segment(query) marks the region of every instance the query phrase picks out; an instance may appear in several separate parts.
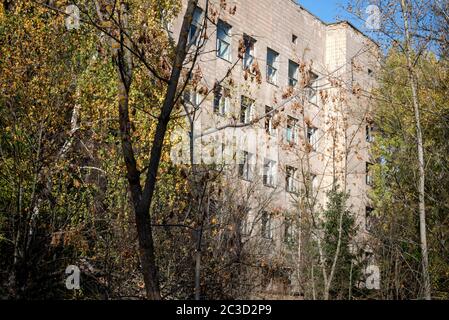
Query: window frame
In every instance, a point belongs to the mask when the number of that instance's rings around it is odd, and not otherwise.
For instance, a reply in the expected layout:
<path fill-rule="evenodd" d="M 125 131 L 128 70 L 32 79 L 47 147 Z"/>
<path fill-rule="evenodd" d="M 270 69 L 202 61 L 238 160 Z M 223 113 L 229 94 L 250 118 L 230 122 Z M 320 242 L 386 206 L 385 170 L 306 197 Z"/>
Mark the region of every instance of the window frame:
<path fill-rule="evenodd" d="M 315 151 L 317 150 L 318 140 L 318 135 L 317 137 L 318 129 L 317 127 L 307 125 L 306 131 L 307 137 L 307 142 L 311 145 L 313 150 Z"/>
<path fill-rule="evenodd" d="M 257 40 L 246 34 L 243 35 L 243 40 L 245 51 L 243 55 L 242 63 L 244 71 L 245 70 L 249 70 L 253 64 L 256 58 L 255 57 L 255 45 Z M 249 65 L 248 63 L 248 57 L 251 57 Z"/>
<path fill-rule="evenodd" d="M 201 101 L 200 100 L 200 94 L 193 89 L 185 89 L 183 93 L 183 96 L 184 102 L 188 102 L 189 104 L 195 108 L 197 108 L 199 105 Z M 191 100 L 195 99 L 194 100 L 194 101 Z"/>
<path fill-rule="evenodd" d="M 292 219 L 290 218 L 285 218 L 284 221 L 284 233 L 283 242 L 288 246 L 292 246 L 297 244 L 298 242 L 297 236 L 298 234 L 298 229 L 296 225 Z"/>
<path fill-rule="evenodd" d="M 252 176 L 252 165 L 251 161 L 253 156 L 255 156 L 251 153 L 245 150 L 241 151 L 241 160 L 242 160 L 239 164 L 239 177 L 246 181 L 252 181 L 253 177 Z"/>
<path fill-rule="evenodd" d="M 269 240 L 273 240 L 273 236 L 272 219 L 272 215 L 267 211 L 263 211 L 262 213 L 261 222 L 262 226 L 261 227 L 261 234 L 262 238 Z"/>
<path fill-rule="evenodd" d="M 272 49 L 268 47 L 267 48 L 267 59 L 266 72 L 266 76 L 267 82 L 276 86 L 278 85 L 278 75 L 279 65 L 278 67 L 279 61 L 279 53 Z M 272 62 L 273 63 L 269 63 L 271 59 L 269 59 L 269 54 L 272 53 L 274 58 Z M 271 77 L 270 74 L 270 70 L 273 74 Z"/>
<path fill-rule="evenodd" d="M 369 122 L 366 126 L 366 142 L 371 143 L 372 143 L 376 140 L 375 139 L 373 135 L 373 133 L 375 130 L 374 125 L 370 123 Z"/>
<path fill-rule="evenodd" d="M 273 117 L 274 117 L 273 113 L 272 113 L 274 109 L 273 108 L 269 106 L 265 106 L 265 115 L 266 113 L 265 120 L 265 130 L 268 135 L 272 136 L 276 136 L 276 129 L 274 128 L 273 121 Z"/>
<path fill-rule="evenodd" d="M 250 208 L 246 206 L 242 206 L 240 204 L 237 208 L 240 213 L 244 212 L 239 216 L 243 217 L 239 220 L 239 228 L 240 232 L 243 237 L 246 237 L 250 235 L 252 231 L 252 225 L 250 230 L 250 226 L 249 217 Z"/>
<path fill-rule="evenodd" d="M 292 34 L 292 43 L 296 45 L 297 44 L 298 36 L 296 34 Z"/>
<path fill-rule="evenodd" d="M 189 28 L 188 39 L 188 45 L 198 45 L 199 41 L 200 30 L 202 29 L 202 22 L 204 11 L 203 9 L 198 6 L 197 5 L 193 13 L 192 22 Z M 194 34 L 192 34 L 192 31 L 194 27 L 195 29 Z M 195 14 L 199 12 L 199 16 Z"/>
<path fill-rule="evenodd" d="M 298 169 L 292 166 L 287 165 L 286 168 L 286 191 L 290 193 L 297 193 L 299 192 L 297 175 L 298 171 Z"/>
<path fill-rule="evenodd" d="M 310 70 L 308 73 L 309 80 L 305 88 L 306 90 L 307 98 L 309 102 L 314 98 L 316 97 L 317 93 L 317 80 L 319 79 L 319 75 L 314 72 Z"/>
<path fill-rule="evenodd" d="M 224 21 L 219 19 L 217 23 L 216 47 L 216 53 L 217 57 L 218 57 L 225 60 L 229 62 L 231 61 L 232 47 L 232 36 L 231 34 L 232 26 Z M 223 44 L 227 45 L 226 50 L 223 55 L 220 54 L 221 50 Z M 222 38 L 220 37 L 221 33 L 220 32 L 220 28 L 225 36 L 226 37 Z"/>
<path fill-rule="evenodd" d="M 263 171 L 264 169 L 263 176 L 263 182 L 264 186 L 271 187 L 275 187 L 276 183 L 276 175 L 277 167 L 276 162 L 270 159 L 266 158 L 264 160 L 264 166 Z"/>
<path fill-rule="evenodd" d="M 372 173 L 372 168 L 373 164 L 369 162 L 366 162 L 366 185 L 372 187 L 374 184 L 374 177 Z"/>
<path fill-rule="evenodd" d="M 296 87 L 299 81 L 299 64 L 289 59 L 288 66 L 288 85 L 291 87 Z M 291 68 L 292 66 L 295 67 L 294 73 L 296 74 L 291 75 Z"/>
<path fill-rule="evenodd" d="M 213 109 L 215 114 L 222 116 L 225 116 L 230 110 L 230 100 L 231 96 L 230 93 L 230 89 L 219 84 L 217 84 L 214 89 Z"/>
<path fill-rule="evenodd" d="M 250 124 L 253 119 L 253 114 L 255 106 L 255 100 L 252 99 L 243 95 L 241 96 L 240 111 L 240 123 L 245 124 Z"/>
<path fill-rule="evenodd" d="M 317 193 L 319 189 L 319 185 L 317 185 L 319 181 L 318 182 L 318 178 L 317 174 L 312 173 L 310 174 L 311 178 L 310 184 L 311 188 L 311 194 L 309 195 L 313 196 Z"/>
<path fill-rule="evenodd" d="M 365 230 L 369 232 L 372 231 L 372 226 L 373 220 L 372 222 L 373 216 L 374 208 L 370 207 L 371 206 L 366 206 L 365 209 Z"/>
<path fill-rule="evenodd" d="M 288 116 L 287 118 L 286 135 L 286 139 L 287 143 L 291 143 L 298 144 L 299 140 L 299 121 L 298 119 L 291 116 Z M 291 127 L 290 123 L 292 120 L 294 124 Z M 292 132 L 291 133 L 291 134 L 288 133 Z"/>

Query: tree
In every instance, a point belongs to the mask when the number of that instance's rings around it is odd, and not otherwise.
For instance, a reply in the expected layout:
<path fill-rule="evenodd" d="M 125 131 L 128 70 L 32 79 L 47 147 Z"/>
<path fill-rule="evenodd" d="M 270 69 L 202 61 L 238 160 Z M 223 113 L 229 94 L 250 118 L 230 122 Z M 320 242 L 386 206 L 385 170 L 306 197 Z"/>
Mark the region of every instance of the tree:
<path fill-rule="evenodd" d="M 356 252 L 350 252 L 356 248 L 353 244 L 357 232 L 353 215 L 348 209 L 346 203 L 349 196 L 337 188 L 331 190 L 327 193 L 328 201 L 326 210 L 322 213 L 323 219 L 323 245 L 324 259 L 327 267 L 330 271 L 327 282 L 328 283 L 324 283 L 324 298 L 328 299 L 331 290 L 337 297 L 345 297 L 351 286 L 351 277 L 358 279 L 357 274 L 352 267 L 356 256 Z"/>
<path fill-rule="evenodd" d="M 423 138 L 421 119 L 421 105 L 422 98 L 419 94 L 420 79 L 417 78 L 417 65 L 422 57 L 422 54 L 430 48 L 432 41 L 432 35 L 431 30 L 435 23 L 434 16 L 426 2 L 417 1 L 401 0 L 400 2 L 396 1 L 379 1 L 379 5 L 385 9 L 380 18 L 379 30 L 375 30 L 379 36 L 380 40 L 386 41 L 387 46 L 393 45 L 403 53 L 406 59 L 403 66 L 407 71 L 408 85 L 411 92 L 410 106 L 414 109 L 414 116 L 416 139 L 416 154 L 419 165 L 418 185 L 419 197 L 419 206 L 418 210 L 419 216 L 421 257 L 422 269 L 423 297 L 428 300 L 431 299 L 431 287 L 429 273 L 428 248 L 427 242 L 426 191 L 426 174 L 424 148 L 425 142 Z M 354 1 L 353 5 L 350 11 L 361 18 L 361 9 L 366 7 L 366 1 Z"/>
<path fill-rule="evenodd" d="M 376 208 L 372 218 L 375 252 L 379 255 L 383 272 L 382 297 L 387 298 L 404 299 L 413 298 L 422 291 L 421 280 L 419 276 L 421 251 L 416 214 L 419 199 L 415 182 L 419 164 L 415 161 L 410 161 L 410 155 L 415 149 L 414 111 L 408 107 L 412 92 L 404 82 L 408 69 L 401 68 L 407 60 L 400 49 L 391 49 L 386 57 L 385 69 L 380 78 L 382 98 L 378 100 L 375 117 L 379 129 L 375 137 L 376 142 L 373 151 L 376 158 L 381 159 L 375 167 L 375 186 L 373 196 Z M 447 188 L 439 182 L 447 175 L 447 160 L 440 156 L 447 147 L 446 138 L 447 126 L 447 104 L 443 98 L 447 93 L 447 87 L 444 83 L 447 76 L 447 62 L 437 58 L 432 52 L 424 52 L 416 65 L 416 77 L 420 79 L 419 94 L 421 100 L 423 137 L 426 142 L 424 146 L 426 154 L 426 199 L 429 216 L 428 223 L 429 257 L 429 270 L 435 298 L 445 297 L 445 272 L 447 265 L 443 262 L 446 255 L 444 247 L 439 239 L 444 238 L 447 231 L 445 219 L 441 213 L 447 210 L 446 206 Z"/>

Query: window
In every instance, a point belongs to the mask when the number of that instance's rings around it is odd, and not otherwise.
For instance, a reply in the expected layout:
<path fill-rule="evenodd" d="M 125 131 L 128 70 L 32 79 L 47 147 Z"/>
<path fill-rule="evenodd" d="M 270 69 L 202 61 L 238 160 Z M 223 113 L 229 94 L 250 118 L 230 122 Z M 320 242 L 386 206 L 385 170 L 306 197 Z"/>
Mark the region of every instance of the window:
<path fill-rule="evenodd" d="M 313 150 L 316 150 L 318 139 L 318 129 L 314 127 L 307 126 L 307 142 L 312 146 Z"/>
<path fill-rule="evenodd" d="M 288 82 L 289 86 L 294 87 L 297 85 L 298 81 L 298 77 L 299 65 L 296 63 L 290 60 L 289 59 L 288 74 L 288 78 L 289 76 Z"/>
<path fill-rule="evenodd" d="M 214 89 L 214 113 L 221 115 L 225 115 L 229 111 L 230 105 L 230 91 L 228 88 L 224 88 L 220 85 L 216 85 Z"/>
<path fill-rule="evenodd" d="M 369 68 L 368 69 L 368 74 L 369 76 L 373 76 L 373 70 Z"/>
<path fill-rule="evenodd" d="M 231 30 L 231 26 L 224 22 L 220 20 L 218 20 L 217 27 L 217 56 L 226 60 L 230 61 L 231 59 L 231 36 L 230 34 Z"/>
<path fill-rule="evenodd" d="M 276 169 L 276 162 L 268 159 L 265 159 L 264 164 L 264 169 L 263 182 L 265 186 L 267 186 L 274 187 L 275 183 Z"/>
<path fill-rule="evenodd" d="M 366 207 L 365 210 L 365 227 L 366 231 L 371 231 L 372 229 L 373 219 L 373 215 L 374 209 L 370 207 Z"/>
<path fill-rule="evenodd" d="M 366 127 L 366 140 L 369 144 L 370 143 L 374 142 L 374 138 L 373 134 L 374 130 L 374 126 L 372 124 L 368 124 Z"/>
<path fill-rule="evenodd" d="M 294 118 L 289 116 L 287 120 L 286 139 L 288 143 L 297 143 L 298 141 L 298 131 L 299 133 L 298 126 L 298 120 Z"/>
<path fill-rule="evenodd" d="M 312 197 L 316 192 L 317 194 L 319 187 L 319 182 L 317 176 L 315 174 L 311 174 L 311 193 Z"/>
<path fill-rule="evenodd" d="M 211 215 L 219 215 L 220 211 L 220 207 L 217 201 L 218 200 L 210 199 L 209 206 L 208 210 Z"/>
<path fill-rule="evenodd" d="M 316 96 L 317 88 L 317 81 L 319 77 L 318 75 L 311 71 L 309 71 L 308 78 L 309 76 L 308 82 L 305 88 L 306 90 L 306 94 L 309 101 L 315 97 Z"/>
<path fill-rule="evenodd" d="M 245 124 L 249 124 L 252 120 L 252 116 L 254 111 L 254 100 L 248 98 L 242 95 L 241 100 L 241 110 L 240 119 L 241 123 Z"/>
<path fill-rule="evenodd" d="M 267 50 L 267 81 L 272 84 L 277 85 L 277 78 L 278 64 L 278 60 L 279 54 L 269 48 Z"/>
<path fill-rule="evenodd" d="M 254 61 L 254 49 L 256 40 L 247 35 L 244 35 L 244 45 L 245 51 L 243 59 L 243 67 L 245 70 L 250 68 Z"/>
<path fill-rule="evenodd" d="M 294 223 L 291 219 L 285 219 L 284 224 L 284 243 L 288 245 L 294 245 L 296 242 L 297 244 L 297 229 Z"/>
<path fill-rule="evenodd" d="M 226 143 L 221 143 L 221 162 L 222 164 L 226 164 L 228 160 L 228 157 L 226 153 Z"/>
<path fill-rule="evenodd" d="M 246 236 L 250 235 L 251 231 L 250 224 L 248 220 L 248 214 L 250 210 L 250 208 L 245 206 L 240 206 L 240 204 L 237 208 L 240 214 L 240 218 L 241 217 L 238 221 L 240 231 L 242 236 Z"/>
<path fill-rule="evenodd" d="M 241 160 L 239 166 L 239 174 L 241 178 L 245 180 L 250 181 L 252 180 L 252 169 L 251 171 L 252 166 L 252 162 L 253 154 L 250 153 L 246 151 L 242 152 Z"/>
<path fill-rule="evenodd" d="M 202 25 L 202 17 L 203 11 L 200 7 L 196 7 L 194 11 L 192 22 L 189 31 L 188 39 L 188 43 L 191 44 L 197 45 L 199 40 L 199 35 L 201 31 Z"/>
<path fill-rule="evenodd" d="M 287 166 L 286 169 L 286 191 L 292 193 L 294 193 L 298 192 L 298 188 L 297 183 L 298 182 L 297 175 L 297 171 L 299 171 L 295 168 L 290 166 Z"/>
<path fill-rule="evenodd" d="M 275 134 L 275 130 L 273 120 L 273 113 L 269 113 L 273 111 L 273 108 L 266 106 L 265 109 L 265 115 L 266 113 L 265 122 L 265 129 L 268 135 L 274 136 Z"/>
<path fill-rule="evenodd" d="M 267 213 L 269 212 L 264 211 L 263 213 L 262 211 L 262 219 L 261 234 L 263 238 L 268 239 L 272 239 L 273 236 L 272 231 L 272 219 L 271 214 Z"/>
<path fill-rule="evenodd" d="M 186 89 L 183 94 L 184 102 L 185 103 L 188 105 L 196 107 L 199 105 L 200 101 L 200 95 L 195 91 L 191 89 Z"/>
<path fill-rule="evenodd" d="M 298 37 L 294 34 L 292 34 L 292 42 L 293 44 L 297 44 L 297 41 Z"/>
<path fill-rule="evenodd" d="M 240 222 L 240 231 L 242 236 L 246 236 L 250 235 L 251 232 L 248 221 L 248 217 L 246 216 L 244 216 Z"/>
<path fill-rule="evenodd" d="M 374 182 L 374 179 L 372 173 L 372 164 L 370 163 L 366 163 L 366 184 L 370 186 L 372 186 Z"/>

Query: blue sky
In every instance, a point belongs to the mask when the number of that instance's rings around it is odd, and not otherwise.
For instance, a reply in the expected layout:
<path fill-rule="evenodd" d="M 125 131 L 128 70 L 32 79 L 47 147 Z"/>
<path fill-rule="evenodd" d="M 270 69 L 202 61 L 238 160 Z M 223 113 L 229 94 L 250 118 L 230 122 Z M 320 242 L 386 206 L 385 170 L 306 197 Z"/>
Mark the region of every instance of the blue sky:
<path fill-rule="evenodd" d="M 347 6 L 350 1 L 348 0 L 297 0 L 295 1 L 325 22 L 329 23 L 343 20 L 347 20 L 360 30 L 368 34 L 363 21 L 355 17 L 354 15 L 347 12 Z M 370 36 L 374 36 L 371 33 Z"/>
<path fill-rule="evenodd" d="M 311 12 L 326 22 L 332 22 L 336 21 L 337 16 L 345 16 L 344 11 L 342 8 L 346 1 L 342 0 L 297 0 L 298 3 Z"/>

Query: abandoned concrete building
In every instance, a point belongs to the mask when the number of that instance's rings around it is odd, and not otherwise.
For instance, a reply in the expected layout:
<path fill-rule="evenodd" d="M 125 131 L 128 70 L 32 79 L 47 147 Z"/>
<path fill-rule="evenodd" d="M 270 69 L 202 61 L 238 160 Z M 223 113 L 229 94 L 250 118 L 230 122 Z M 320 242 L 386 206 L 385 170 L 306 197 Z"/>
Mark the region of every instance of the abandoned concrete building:
<path fill-rule="evenodd" d="M 251 184 L 257 184 L 261 193 L 270 196 L 271 202 L 260 210 L 260 196 L 251 199 L 244 227 L 255 225 L 253 237 L 260 239 L 271 256 L 281 255 L 295 265 L 301 257 L 301 241 L 293 241 L 301 231 L 297 224 L 288 222 L 300 218 L 302 210 L 318 210 L 326 205 L 326 192 L 336 183 L 349 194 L 348 206 L 355 217 L 361 244 L 366 237 L 371 212 L 368 192 L 372 183 L 370 145 L 373 140 L 370 114 L 371 106 L 369 94 L 375 84 L 374 76 L 378 62 L 378 46 L 348 22 L 325 23 L 292 0 L 246 0 L 212 1 L 200 0 L 193 18 L 188 41 L 194 46 L 201 42 L 203 47 L 197 61 L 202 77 L 201 81 L 212 91 L 207 99 L 202 100 L 200 92 L 193 92 L 186 98 L 194 104 L 202 101 L 197 119 L 204 131 L 231 126 L 232 136 L 243 142 L 231 154 L 230 159 L 239 159 L 235 182 L 242 191 Z M 290 270 L 286 275 L 268 280 L 262 291 L 277 295 L 301 295 L 295 280 L 296 273 Z M 179 33 L 181 22 L 175 20 L 170 30 L 175 35 Z M 289 212 L 291 216 L 271 214 L 275 212 Z M 182 2 L 185 11 L 187 1 Z"/>

